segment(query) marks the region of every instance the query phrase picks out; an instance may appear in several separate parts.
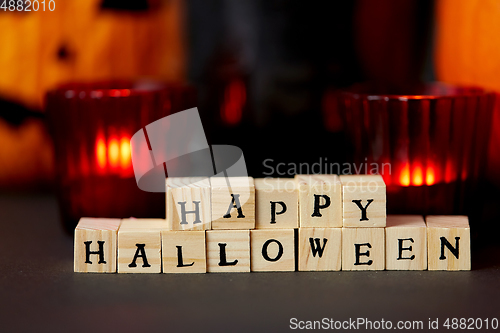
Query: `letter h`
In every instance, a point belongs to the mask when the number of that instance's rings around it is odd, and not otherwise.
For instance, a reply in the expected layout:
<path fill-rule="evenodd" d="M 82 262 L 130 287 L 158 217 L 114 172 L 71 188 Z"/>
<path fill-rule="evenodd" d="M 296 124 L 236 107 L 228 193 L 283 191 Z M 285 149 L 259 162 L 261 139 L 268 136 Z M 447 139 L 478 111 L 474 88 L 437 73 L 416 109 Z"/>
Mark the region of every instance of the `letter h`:
<path fill-rule="evenodd" d="M 200 201 L 193 201 L 193 202 L 195 206 L 195 210 L 191 211 L 186 211 L 186 202 L 178 202 L 178 203 L 181 207 L 181 220 L 180 224 L 188 224 L 187 220 L 186 219 L 186 215 L 194 213 L 195 215 L 195 219 L 192 224 L 196 224 L 201 223 L 200 217 L 199 208 Z"/>

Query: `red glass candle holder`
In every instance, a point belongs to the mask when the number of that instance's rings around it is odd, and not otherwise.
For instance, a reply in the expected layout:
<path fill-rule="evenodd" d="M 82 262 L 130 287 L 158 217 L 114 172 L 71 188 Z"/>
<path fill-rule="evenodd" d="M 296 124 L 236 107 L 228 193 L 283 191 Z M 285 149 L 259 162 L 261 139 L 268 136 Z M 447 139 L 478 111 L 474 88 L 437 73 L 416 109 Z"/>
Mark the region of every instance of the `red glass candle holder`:
<path fill-rule="evenodd" d="M 364 173 L 381 173 L 387 185 L 387 212 L 394 213 L 441 214 L 467 214 L 475 201 L 479 181 L 486 165 L 487 151 L 495 94 L 476 87 L 457 87 L 436 83 L 427 84 L 407 90 L 405 94 L 394 94 L 383 87 L 367 83 L 356 85 L 347 90 L 334 92 L 329 99 L 330 103 L 324 114 L 327 128 L 338 128 L 340 120 L 352 146 L 352 162 Z"/>
<path fill-rule="evenodd" d="M 131 162 L 130 147 L 130 139 L 133 134 L 150 123 L 175 112 L 196 106 L 196 94 L 192 87 L 180 84 L 138 83 L 119 81 L 81 84 L 67 84 L 47 93 L 46 110 L 50 130 L 53 138 L 56 158 L 57 190 L 63 220 L 70 231 L 73 229 L 81 216 L 126 218 L 131 216 L 140 217 L 164 217 L 165 213 L 164 193 L 150 193 L 142 191 L 137 187 Z"/>

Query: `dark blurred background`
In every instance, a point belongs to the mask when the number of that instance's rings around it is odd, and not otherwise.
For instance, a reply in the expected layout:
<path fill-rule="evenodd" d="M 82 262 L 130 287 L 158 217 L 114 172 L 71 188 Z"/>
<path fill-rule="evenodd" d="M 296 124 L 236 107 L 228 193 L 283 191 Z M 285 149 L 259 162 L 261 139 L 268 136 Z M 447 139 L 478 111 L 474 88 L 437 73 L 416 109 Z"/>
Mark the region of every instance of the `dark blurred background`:
<path fill-rule="evenodd" d="M 55 175 L 54 148 L 47 126 L 44 99 L 46 92 L 68 82 L 91 82 L 116 79 L 133 80 L 145 78 L 161 81 L 192 84 L 197 90 L 197 104 L 210 144 L 234 144 L 244 151 L 249 174 L 254 177 L 270 176 L 262 161 L 273 158 L 274 163 L 315 163 L 321 159 L 341 163 L 350 161 L 353 153 L 352 143 L 347 139 L 342 120 L 336 113 L 333 92 L 357 82 L 373 81 L 399 93 L 415 83 L 437 80 L 454 84 L 476 85 L 500 91 L 500 43 L 495 36 L 500 32 L 500 8 L 493 1 L 407 0 L 352 1 L 216 0 L 74 0 L 56 2 L 56 10 L 33 13 L 0 11 L 0 169 L 0 191 L 53 191 Z M 494 114 L 490 145 L 482 148 L 489 153 L 482 181 L 488 193 L 496 193 L 500 179 L 495 171 L 500 164 L 497 152 L 500 141 L 498 114 Z M 494 209 L 481 205 L 481 213 L 492 218 Z"/>
<path fill-rule="evenodd" d="M 210 143 L 233 144 L 243 148 L 251 175 L 257 177 L 266 171 L 261 162 L 267 158 L 285 162 L 317 162 L 319 157 L 328 157 L 332 162 L 345 160 L 346 143 L 342 139 L 342 123 L 332 124 L 327 128 L 323 121 L 322 112 L 328 106 L 328 90 L 348 86 L 355 82 L 375 79 L 397 86 L 421 79 L 433 80 L 432 64 L 429 58 L 432 44 L 433 1 L 350 1 L 342 2 L 320 1 L 311 2 L 301 1 L 145 0 L 127 1 L 99 0 L 60 2 L 54 12 L 34 13 L 0 12 L 0 58 L 3 69 L 0 75 L 0 135 L 2 146 L 0 153 L 0 187 L 33 187 L 50 184 L 53 173 L 51 144 L 44 128 L 39 126 L 44 118 L 44 93 L 62 83 L 116 79 L 136 79 L 146 77 L 172 82 L 184 81 L 193 84 L 198 90 L 198 104 Z"/>

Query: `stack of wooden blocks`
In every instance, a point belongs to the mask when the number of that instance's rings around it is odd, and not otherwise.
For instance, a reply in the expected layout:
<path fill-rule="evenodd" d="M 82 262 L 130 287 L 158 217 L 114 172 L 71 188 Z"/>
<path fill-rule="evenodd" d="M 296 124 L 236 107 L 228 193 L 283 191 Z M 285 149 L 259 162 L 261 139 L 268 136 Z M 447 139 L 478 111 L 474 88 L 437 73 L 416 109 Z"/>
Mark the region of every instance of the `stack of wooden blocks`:
<path fill-rule="evenodd" d="M 254 179 L 249 177 L 239 178 L 168 178 L 166 185 L 166 219 L 112 219 L 82 218 L 75 230 L 74 272 L 129 273 L 198 273 L 213 272 L 383 270 L 470 270 L 470 232 L 467 216 L 426 216 L 386 216 L 386 187 L 381 175 L 296 175 L 295 179 L 273 178 Z"/>

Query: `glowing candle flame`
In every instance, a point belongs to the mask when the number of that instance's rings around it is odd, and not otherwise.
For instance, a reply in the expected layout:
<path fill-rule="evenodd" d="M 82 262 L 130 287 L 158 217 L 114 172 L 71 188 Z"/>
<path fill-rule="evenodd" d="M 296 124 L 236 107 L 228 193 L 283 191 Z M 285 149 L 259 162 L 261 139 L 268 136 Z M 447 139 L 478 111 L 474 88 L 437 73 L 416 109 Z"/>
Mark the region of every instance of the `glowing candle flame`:
<path fill-rule="evenodd" d="M 432 166 L 428 166 L 426 172 L 426 185 L 428 185 L 429 186 L 434 184 L 435 182 L 435 171 L 433 167 Z"/>
<path fill-rule="evenodd" d="M 120 141 L 120 165 L 123 170 L 130 168 L 131 164 L 131 153 L 130 142 L 130 138 L 123 136 Z"/>
<path fill-rule="evenodd" d="M 120 153 L 119 144 L 118 140 L 116 138 L 112 138 L 109 142 L 108 151 L 108 157 L 109 163 L 112 168 L 116 168 L 118 166 L 119 162 Z"/>
<path fill-rule="evenodd" d="M 421 166 L 420 165 L 416 165 L 413 171 L 412 178 L 412 184 L 417 186 L 421 186 L 423 183 L 423 171 Z"/>
<path fill-rule="evenodd" d="M 107 161 L 106 152 L 106 146 L 105 141 L 103 136 L 98 136 L 97 140 L 96 141 L 96 156 L 98 168 L 102 170 L 106 168 Z"/>
<path fill-rule="evenodd" d="M 399 179 L 400 184 L 403 186 L 409 186 L 410 184 L 410 169 L 409 164 L 405 164 L 401 171 Z"/>

